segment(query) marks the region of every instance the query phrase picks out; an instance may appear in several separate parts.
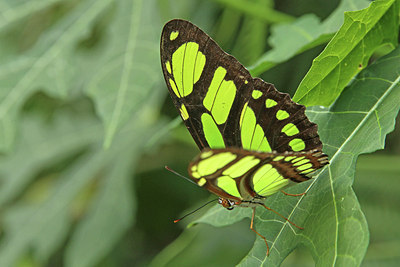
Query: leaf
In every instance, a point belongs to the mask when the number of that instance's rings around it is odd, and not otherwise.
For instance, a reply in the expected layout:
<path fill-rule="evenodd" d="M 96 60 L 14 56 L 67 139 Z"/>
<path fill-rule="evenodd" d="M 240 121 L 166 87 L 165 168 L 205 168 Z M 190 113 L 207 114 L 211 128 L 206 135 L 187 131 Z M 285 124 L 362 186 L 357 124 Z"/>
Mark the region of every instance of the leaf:
<path fill-rule="evenodd" d="M 102 66 L 103 58 L 99 56 L 85 62 L 87 54 L 93 55 L 104 49 L 109 52 L 116 47 L 102 43 L 86 54 L 82 45 L 82 38 L 87 38 L 89 31 L 97 23 L 98 17 L 113 2 L 108 0 L 85 0 L 74 3 L 72 10 L 68 10 L 57 23 L 45 31 L 33 48 L 19 57 L 12 57 L 10 61 L 0 60 L 0 131 L 3 135 L 0 144 L 0 149 L 10 149 L 15 130 L 19 126 L 22 134 L 16 141 L 16 150 L 0 162 L 0 177 L 2 184 L 0 191 L 0 206 L 3 210 L 1 220 L 3 237 L 0 243 L 0 266 L 14 266 L 17 261 L 29 253 L 39 262 L 43 264 L 63 246 L 70 233 L 73 237 L 68 247 L 68 254 L 65 258 L 67 264 L 94 265 L 104 258 L 132 225 L 135 218 L 134 214 L 135 208 L 134 194 L 131 187 L 132 172 L 137 160 L 143 152 L 143 147 L 152 135 L 155 120 L 161 95 L 151 90 L 151 84 L 144 83 L 142 87 L 137 86 L 130 92 L 141 97 L 147 97 L 145 102 L 126 94 L 136 112 L 123 110 L 132 118 L 119 127 L 125 130 L 116 134 L 118 140 L 105 152 L 101 145 L 103 136 L 100 124 L 93 118 L 83 114 L 60 117 L 53 115 L 55 124 L 45 123 L 34 116 L 24 117 L 20 123 L 18 119 L 21 107 L 34 92 L 42 90 L 53 96 L 64 97 L 73 90 L 87 84 L 90 73 L 99 71 L 97 66 L 114 67 L 111 61 Z M 39 175 L 60 164 L 69 164 L 62 168 L 55 184 L 39 193 L 42 197 L 40 202 L 32 202 L 19 199 L 25 190 L 30 191 Z M 71 212 L 74 207 L 77 196 L 95 180 L 104 179 L 97 196 L 90 207 L 88 215 L 81 218 L 75 218 Z M 147 48 L 140 52 L 143 59 L 158 65 L 153 59 L 159 55 L 144 41 L 139 46 Z M 102 238 L 97 246 L 90 246 L 91 240 L 84 238 L 86 234 Z M 142 75 L 134 83 L 145 80 L 158 79 Z M 138 65 L 134 66 L 134 71 L 142 70 L 146 72 L 146 67 Z M 75 109 L 81 108 L 78 102 L 72 104 Z M 115 84 L 109 83 L 112 92 L 116 88 Z M 100 224 L 98 218 L 109 218 Z M 116 44 L 121 40 L 118 36 L 114 36 Z M 146 13 L 142 15 L 149 19 L 154 18 Z M 86 104 L 86 113 L 93 107 Z M 120 6 L 131 1 L 119 1 Z M 125 17 L 133 15 L 124 10 Z M 81 252 L 85 252 L 85 262 L 81 256 Z M 114 17 L 120 23 L 121 17 Z M 115 222 L 116 214 L 120 219 Z M 4 116 L 2 125 L 1 112 Z M 109 230 L 105 235 L 104 228 Z M 149 0 L 144 5 L 149 6 Z M 74 224 L 78 230 L 73 229 Z M 87 66 L 93 67 L 87 70 Z"/>
<path fill-rule="evenodd" d="M 343 25 L 339 30 L 320 55 L 314 59 L 312 66 L 301 82 L 293 98 L 293 100 L 307 106 L 318 105 L 329 106 L 340 94 L 344 88 L 359 71 L 367 66 L 369 59 L 374 51 L 380 46 L 387 44 L 391 45 L 393 48 L 397 46 L 398 25 L 399 25 L 398 17 L 399 9 L 398 1 L 390 0 L 384 0 L 380 1 L 373 1 L 369 7 L 363 10 L 345 13 L 345 20 Z"/>
<path fill-rule="evenodd" d="M 237 37 L 232 53 L 242 64 L 247 65 L 253 62 L 260 57 L 264 49 L 265 44 L 265 40 L 267 36 L 267 25 L 263 22 L 258 19 L 253 18 L 248 16 L 249 17 L 244 17 L 241 25 L 241 29 Z M 269 7 L 271 3 L 267 2 L 258 0 L 259 1 L 254 3 L 262 4 L 263 7 Z"/>
<path fill-rule="evenodd" d="M 277 266 L 299 245 L 305 245 L 311 252 L 317 266 L 337 265 L 342 266 L 359 266 L 367 249 L 369 235 L 366 221 L 352 188 L 355 165 L 358 155 L 371 152 L 383 148 L 386 134 L 394 129 L 395 118 L 400 107 L 400 47 L 374 63 L 361 72 L 351 85 L 340 95 L 335 104 L 328 108 L 315 108 L 308 111 L 309 117 L 319 125 L 319 133 L 324 143 L 324 150 L 329 156 L 330 164 L 322 169 L 313 179 L 295 186 L 289 189 L 291 193 L 308 192 L 304 197 L 289 197 L 278 193 L 267 199 L 266 205 L 276 210 L 297 224 L 303 226 L 305 230 L 298 230 L 271 212 L 258 208 L 255 220 L 255 229 L 266 237 L 269 243 L 271 254 L 267 258 L 265 245 L 262 239 L 257 238 L 253 248 L 240 264 L 250 266 L 256 265 Z M 203 217 L 194 223 L 207 223 L 217 226 L 227 225 L 246 217 L 250 217 L 251 209 L 236 209 L 233 213 L 225 210 L 221 207 L 215 206 Z"/>
<path fill-rule="evenodd" d="M 34 180 L 38 172 L 45 168 L 62 160 L 72 154 L 77 153 L 85 147 L 95 142 L 100 140 L 101 125 L 89 117 L 81 115 L 79 120 L 71 116 L 62 115 L 55 118 L 55 123 L 50 126 L 33 116 L 22 119 L 21 136 L 14 151 L 1 161 L 0 168 L 0 182 L 2 186 L 0 188 L 0 206 L 3 206 L 18 196 L 25 187 Z M 21 162 L 25 163 L 21 166 Z"/>
<path fill-rule="evenodd" d="M 50 29 L 43 34 L 35 46 L 24 54 L 19 57 L 6 62 L 0 62 L 0 151 L 9 151 L 13 144 L 16 130 L 16 124 L 20 110 L 27 98 L 40 89 L 45 91 L 51 95 L 64 98 L 71 87 L 76 87 L 74 76 L 79 73 L 72 63 L 73 55 L 77 43 L 88 31 L 96 16 L 106 8 L 110 4 L 111 0 L 88 0 L 79 2 L 72 12 L 67 15 Z M 11 13 L 11 9 L 6 13 Z"/>
<path fill-rule="evenodd" d="M 215 228 L 211 226 L 203 224 L 183 232 L 177 239 L 154 258 L 148 266 L 150 267 L 169 266 L 193 266 L 194 261 L 197 266 L 233 266 L 246 254 L 246 250 L 243 250 L 244 245 L 249 250 L 254 242 L 254 236 L 248 235 L 246 223 L 242 222 L 225 228 Z M 238 242 L 232 242 L 232 240 L 238 240 Z M 228 236 L 231 238 L 226 238 Z"/>
<path fill-rule="evenodd" d="M 91 139 L 93 143 L 84 154 L 67 167 L 58 178 L 58 183 L 47 193 L 48 197 L 39 203 L 29 204 L 18 202 L 10 207 L 3 213 L 4 237 L 0 245 L 0 266 L 13 266 L 16 260 L 29 250 L 32 250 L 36 258 L 44 262 L 61 246 L 70 230 L 72 221 L 71 210 L 74 201 L 78 194 L 90 183 L 100 175 L 104 179 L 104 183 L 99 193 L 99 198 L 93 205 L 88 215 L 80 222 L 69 247 L 70 251 L 67 260 L 67 264 L 74 264 L 78 262 L 83 266 L 91 266 L 101 260 L 131 224 L 133 219 L 134 203 L 130 186 L 132 169 L 135 165 L 143 146 L 154 131 L 150 127 L 154 122 L 148 119 L 147 110 L 143 110 L 135 115 L 140 119 L 136 118 L 127 125 L 123 132 L 119 133 L 117 142 L 108 150 L 103 150 L 100 138 Z M 44 134 L 37 134 L 43 139 L 33 138 L 38 152 L 46 149 L 48 145 L 54 146 L 52 142 L 46 143 L 48 136 Z M 86 234 L 101 236 L 101 241 L 95 246 L 88 245 L 94 239 L 82 240 Z M 32 156 L 30 152 L 13 159 L 14 165 L 16 160 L 20 163 Z M 51 136 L 55 136 L 58 129 L 41 128 L 41 131 L 46 132 Z M 75 131 L 75 136 L 69 136 L 73 141 L 83 136 L 81 131 Z M 84 248 L 86 261 L 82 261 L 81 251 L 77 252 L 78 248 Z M 96 220 L 103 216 L 108 217 L 100 226 Z M 94 128 L 87 129 L 95 137 L 100 131 L 93 132 Z M 6 173 L 8 179 L 13 179 L 13 173 Z M 108 229 L 108 233 L 104 234 L 104 227 Z M 47 164 L 52 163 L 51 159 L 47 159 Z M 118 214 L 118 223 L 114 221 Z M 67 134 L 59 137 L 66 138 Z M 90 232 L 86 227 L 91 227 Z M 75 118 L 76 122 L 81 118 Z M 35 148 L 31 143 L 30 147 Z"/>
<path fill-rule="evenodd" d="M 68 229 L 65 225 L 68 220 L 68 208 L 69 204 L 80 190 L 84 186 L 93 178 L 102 159 L 102 154 L 95 155 L 89 153 L 72 166 L 71 169 L 60 178 L 62 182 L 54 188 L 50 197 L 43 203 L 33 206 L 25 206 L 15 205 L 6 212 L 4 216 L 4 222 L 5 236 L 0 246 L 0 266 L 13 266 L 16 260 L 29 249 L 34 247 L 37 255 L 42 257 L 47 256 L 61 245 L 62 240 L 61 238 L 55 242 L 53 237 L 65 237 Z M 54 235 L 51 239 L 46 238 L 48 234 Z M 52 249 L 49 251 L 42 251 L 43 248 Z M 56 234 L 56 230 L 61 231 Z M 60 222 L 63 227 L 60 227 Z"/>
<path fill-rule="evenodd" d="M 93 205 L 83 221 L 79 224 L 68 245 L 65 256 L 65 266 L 93 266 L 109 252 L 113 246 L 132 225 L 136 208 L 136 202 L 132 196 L 132 191 L 133 187 L 131 183 L 132 173 L 132 163 L 138 159 L 133 157 L 139 155 L 136 153 L 137 148 L 130 146 L 129 151 L 125 151 L 118 156 L 116 161 L 113 161 L 111 168 L 106 173 L 97 199 L 95 199 Z"/>
<path fill-rule="evenodd" d="M 154 1 L 134 0 L 136 1 L 118 1 L 115 19 L 111 26 L 110 34 L 107 38 L 111 41 L 107 50 L 102 57 L 93 78 L 86 89 L 88 94 L 95 102 L 97 112 L 105 124 L 105 136 L 104 145 L 107 149 L 110 146 L 114 136 L 123 125 L 132 115 L 132 113 L 140 107 L 150 95 L 155 93 L 154 84 L 159 81 L 159 39 L 158 34 L 160 26 L 157 21 L 154 21 L 152 14 Z"/>
<path fill-rule="evenodd" d="M 242 17 L 240 12 L 233 10 L 229 8 L 225 8 L 222 13 L 218 18 L 215 28 L 214 32 L 215 32 L 213 36 L 215 41 L 217 42 L 222 49 L 226 51 L 230 51 L 230 45 L 234 42 L 236 34 L 239 30 Z"/>
<path fill-rule="evenodd" d="M 269 43 L 272 49 L 259 58 L 259 59 L 254 65 L 249 67 L 249 69 L 253 76 L 257 76 L 276 65 L 289 59 L 296 55 L 321 44 L 328 42 L 339 28 L 343 22 L 343 12 L 346 11 L 358 10 L 367 6 L 371 2 L 364 0 L 342 0 L 340 4 L 337 8 L 326 20 L 321 23 L 319 18 L 313 14 L 307 14 L 290 23 L 282 23 L 271 26 L 271 35 L 269 39 Z"/>

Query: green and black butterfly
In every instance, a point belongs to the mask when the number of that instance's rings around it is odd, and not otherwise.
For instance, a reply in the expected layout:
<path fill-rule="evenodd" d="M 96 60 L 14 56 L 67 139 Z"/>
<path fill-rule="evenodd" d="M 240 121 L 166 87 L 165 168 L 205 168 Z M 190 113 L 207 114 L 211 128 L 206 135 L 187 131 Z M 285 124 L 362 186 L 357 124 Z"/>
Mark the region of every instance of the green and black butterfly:
<path fill-rule="evenodd" d="M 273 85 L 251 76 L 247 69 L 232 56 L 224 52 L 209 36 L 196 26 L 185 20 L 173 19 L 164 26 L 161 38 L 161 61 L 163 72 L 171 97 L 185 124 L 201 151 L 199 155 L 189 164 L 188 171 L 191 179 L 200 186 L 219 196 L 219 203 L 229 210 L 236 206 L 248 206 L 254 209 L 250 228 L 263 238 L 268 247 L 266 239 L 253 228 L 255 207 L 260 205 L 270 210 L 263 202 L 266 196 L 272 195 L 291 182 L 300 182 L 310 179 L 308 175 L 328 163 L 327 156 L 322 153 L 322 145 L 317 132 L 317 125 L 309 121 L 305 114 L 305 107 L 292 101 L 288 94 L 278 92 Z"/>

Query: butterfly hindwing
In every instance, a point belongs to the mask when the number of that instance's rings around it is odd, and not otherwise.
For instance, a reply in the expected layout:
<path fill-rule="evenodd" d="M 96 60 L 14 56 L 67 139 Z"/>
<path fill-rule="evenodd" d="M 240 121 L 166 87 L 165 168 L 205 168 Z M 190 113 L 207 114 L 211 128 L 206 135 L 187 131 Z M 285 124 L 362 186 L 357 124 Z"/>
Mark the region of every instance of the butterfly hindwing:
<path fill-rule="evenodd" d="M 274 153 L 262 153 L 254 152 L 238 148 L 230 148 L 228 149 L 205 149 L 192 161 L 188 168 L 190 176 L 197 184 L 220 196 L 231 199 L 242 200 L 248 200 L 258 197 L 264 197 L 273 194 L 281 188 L 292 182 L 301 182 L 310 179 L 308 175 L 328 163 L 327 156 L 319 151 Z"/>

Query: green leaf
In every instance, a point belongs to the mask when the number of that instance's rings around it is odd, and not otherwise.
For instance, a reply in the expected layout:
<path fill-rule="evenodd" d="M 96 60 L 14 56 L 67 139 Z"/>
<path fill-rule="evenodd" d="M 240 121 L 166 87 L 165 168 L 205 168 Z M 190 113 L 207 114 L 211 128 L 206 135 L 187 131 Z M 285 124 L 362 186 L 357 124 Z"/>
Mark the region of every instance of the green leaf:
<path fill-rule="evenodd" d="M 150 95 L 155 94 L 155 83 L 159 81 L 159 38 L 158 33 L 161 27 L 152 14 L 154 1 L 134 0 L 136 1 L 121 1 L 117 2 L 117 9 L 115 15 L 115 19 L 110 28 L 110 36 L 107 37 L 110 42 L 108 45 L 107 51 L 103 53 L 93 78 L 86 89 L 88 94 L 95 102 L 97 112 L 105 124 L 105 135 L 104 146 L 108 148 L 117 132 L 132 115 L 132 113 L 140 107 Z"/>
<path fill-rule="evenodd" d="M 379 47 L 385 44 L 390 44 L 393 48 L 397 46 L 398 20 L 399 8 L 398 1 L 390 0 L 382 0 L 380 1 L 373 1 L 369 7 L 363 10 L 345 13 L 345 20 L 343 25 L 321 54 L 314 60 L 310 69 L 300 84 L 293 98 L 293 100 L 307 106 L 318 105 L 329 106 L 340 94 L 354 76 L 361 70 L 367 66 L 369 59 L 374 51 Z"/>
<path fill-rule="evenodd" d="M 213 38 L 218 43 L 220 47 L 226 51 L 230 51 L 230 44 L 235 41 L 235 37 L 239 29 L 242 17 L 241 13 L 235 10 L 229 8 L 225 8 L 222 13 L 219 17 L 215 27 Z"/>
<path fill-rule="evenodd" d="M 71 240 L 67 247 L 65 257 L 66 266 L 93 266 L 109 252 L 115 244 L 129 228 L 133 222 L 136 209 L 136 202 L 132 196 L 132 191 L 133 187 L 131 183 L 132 173 L 132 162 L 138 160 L 133 156 L 138 156 L 136 152 L 137 148 L 131 146 L 128 151 L 124 151 L 118 156 L 118 160 L 112 163 L 111 167 L 106 173 L 99 192 L 98 199 L 94 199 L 93 205 L 83 221 L 78 226 L 71 238 Z"/>
<path fill-rule="evenodd" d="M 21 120 L 21 135 L 14 151 L 2 159 L 0 166 L 0 182 L 2 186 L 0 188 L 0 206 L 3 206 L 18 196 L 24 188 L 34 180 L 38 172 L 51 165 L 59 162 L 72 154 L 77 153 L 85 147 L 101 139 L 101 125 L 92 118 L 85 116 L 80 116 L 79 120 L 71 116 L 63 115 L 55 117 L 55 123 L 50 126 L 43 121 L 34 116 L 30 116 Z M 20 165 L 23 161 L 23 166 Z"/>
<path fill-rule="evenodd" d="M 267 258 L 265 243 L 258 237 L 251 252 L 242 260 L 241 265 L 251 266 L 255 265 L 278 266 L 298 245 L 304 245 L 311 252 L 317 266 L 359 266 L 365 254 L 369 240 L 369 235 L 366 221 L 352 188 L 356 161 L 359 154 L 371 152 L 384 147 L 386 134 L 394 129 L 395 118 L 400 107 L 400 47 L 365 69 L 341 95 L 334 105 L 328 108 L 315 108 L 308 111 L 309 117 L 319 125 L 319 133 L 324 143 L 324 150 L 329 156 L 330 164 L 323 168 L 312 180 L 297 185 L 287 190 L 292 193 L 308 192 L 304 197 L 291 197 L 278 193 L 267 199 L 266 205 L 277 211 L 305 229 L 301 230 L 295 228 L 275 214 L 257 207 L 255 222 L 255 229 L 266 237 L 269 243 L 271 255 Z M 215 206 L 203 217 L 194 223 L 207 223 L 217 226 L 229 225 L 246 217 L 250 217 L 251 209 L 237 209 L 232 212 L 227 211 L 219 206 Z"/>
<path fill-rule="evenodd" d="M 36 258 L 44 262 L 61 246 L 68 234 L 72 223 L 71 210 L 77 195 L 99 176 L 104 179 L 97 198 L 87 216 L 79 223 L 76 231 L 73 235 L 66 260 L 68 266 L 92 266 L 104 257 L 132 223 L 135 202 L 132 198 L 131 186 L 132 169 L 135 165 L 144 145 L 154 129 L 149 129 L 153 122 L 148 119 L 147 110 L 143 110 L 135 115 L 140 119 L 135 118 L 118 136 L 118 141 L 108 150 L 102 150 L 99 128 L 88 128 L 83 130 L 92 133 L 91 145 L 84 154 L 64 169 L 54 186 L 47 192 L 44 200 L 38 203 L 30 204 L 22 202 L 17 202 L 6 209 L 3 221 L 5 235 L 0 244 L 0 266 L 13 266 L 16 260 L 29 250 L 32 250 Z M 49 136 L 56 136 L 60 133 L 58 127 L 53 129 L 44 127 L 30 140 L 35 143 L 28 145 L 37 153 L 47 150 L 49 146 L 54 147 L 53 140 L 47 140 Z M 72 139 L 63 145 L 73 144 L 75 139 L 84 138 L 81 131 L 69 131 L 69 136 L 67 133 L 58 137 L 60 142 L 65 139 Z M 13 158 L 13 165 L 26 161 L 33 155 L 25 150 L 25 154 Z M 101 241 L 95 246 L 91 243 L 94 239 L 85 239 L 87 235 L 100 237 Z M 65 154 L 48 153 L 58 157 L 69 153 L 74 155 L 73 149 L 67 150 L 62 145 Z M 14 174 L 10 168 L 11 173 L 4 173 L 9 180 L 14 179 Z M 79 125 L 78 120 L 83 119 L 79 117 L 69 126 L 73 128 Z M 53 159 L 44 156 L 42 160 L 47 160 L 47 164 L 51 164 Z M 85 261 L 82 260 L 81 252 L 85 253 Z M 36 121 L 33 125 L 40 125 Z M 19 188 L 20 192 L 25 188 Z M 118 222 L 114 221 L 118 216 Z M 109 218 L 103 221 L 104 217 Z"/>
<path fill-rule="evenodd" d="M 247 65 L 254 62 L 257 58 L 258 59 L 264 50 L 265 42 L 266 37 L 267 39 L 267 24 L 253 17 L 248 16 L 244 17 L 241 25 L 241 29 L 239 33 L 233 49 L 232 48 L 232 53 L 243 65 Z M 257 0 L 259 1 L 252 1 L 261 5 L 267 8 L 272 5 L 268 2 Z"/>
<path fill-rule="evenodd" d="M 176 240 L 153 259 L 149 267 L 172 266 L 193 266 L 194 261 L 197 266 L 234 266 L 246 254 L 246 250 L 242 250 L 244 245 L 249 250 L 254 241 L 254 236 L 248 235 L 246 223 L 242 222 L 225 228 L 215 228 L 211 226 L 203 224 L 183 232 Z M 237 240 L 240 242 L 232 242 L 232 240 Z M 231 238 L 226 238 L 228 236 Z"/>
<path fill-rule="evenodd" d="M 326 20 L 321 23 L 319 18 L 313 14 L 307 14 L 290 23 L 282 23 L 271 26 L 271 35 L 269 39 L 269 43 L 272 49 L 259 58 L 257 62 L 249 68 L 253 76 L 257 76 L 266 71 L 274 66 L 287 60 L 294 56 L 314 47 L 327 42 L 333 37 L 333 35 L 339 28 L 343 22 L 343 12 L 357 10 L 367 7 L 370 1 L 362 0 L 343 0 L 337 8 Z"/>
<path fill-rule="evenodd" d="M 22 193 L 27 185 L 32 182 L 38 172 L 60 162 L 67 157 L 74 155 L 88 145 L 101 140 L 100 132 L 101 128 L 98 122 L 85 116 L 74 117 L 64 115 L 55 117 L 55 122 L 51 126 L 34 116 L 29 116 L 21 121 L 22 137 L 17 144 L 15 152 L 1 162 L 0 168 L 2 183 L 0 204 L 2 208 L 9 204 L 3 213 L 2 225 L 3 223 L 4 237 L 0 246 L 0 266 L 10 266 L 29 249 L 34 248 L 33 250 L 38 259 L 44 261 L 58 248 L 66 237 L 70 226 L 69 210 L 67 204 L 89 179 L 93 179 L 94 175 L 81 176 L 77 170 L 84 172 L 93 165 L 89 162 L 90 156 L 83 158 L 59 179 L 63 181 L 52 188 L 50 196 L 42 203 L 31 204 L 20 202 L 11 204 L 7 203 Z"/>
<path fill-rule="evenodd" d="M 78 3 L 73 11 L 67 15 L 42 35 L 34 47 L 18 58 L 13 58 L 12 61 L 0 62 L 0 151 L 9 151 L 14 141 L 19 112 L 22 106 L 29 96 L 39 90 L 44 90 L 51 95 L 59 97 L 65 97 L 69 89 L 76 87 L 76 83 L 75 75 L 79 73 L 77 69 L 73 67 L 72 61 L 77 42 L 86 34 L 97 16 L 101 12 L 110 4 L 111 0 L 89 0 Z M 12 13 L 10 8 L 7 13 Z"/>
<path fill-rule="evenodd" d="M 61 177 L 61 183 L 52 190 L 52 194 L 45 202 L 38 205 L 30 206 L 15 206 L 9 209 L 4 218 L 4 226 L 6 234 L 0 246 L 0 266 L 13 266 L 16 260 L 28 250 L 33 247 L 37 256 L 41 256 L 43 261 L 44 255 L 47 257 L 56 249 L 60 246 L 63 239 L 67 233 L 68 228 L 64 225 L 68 220 L 68 207 L 79 191 L 89 182 L 94 178 L 103 155 L 99 154 L 88 154 L 72 166 L 70 170 Z M 54 235 L 51 239 L 47 239 L 48 234 Z M 60 237 L 56 243 L 53 237 Z M 50 250 L 43 251 L 43 247 Z M 61 228 L 60 223 L 63 225 Z"/>

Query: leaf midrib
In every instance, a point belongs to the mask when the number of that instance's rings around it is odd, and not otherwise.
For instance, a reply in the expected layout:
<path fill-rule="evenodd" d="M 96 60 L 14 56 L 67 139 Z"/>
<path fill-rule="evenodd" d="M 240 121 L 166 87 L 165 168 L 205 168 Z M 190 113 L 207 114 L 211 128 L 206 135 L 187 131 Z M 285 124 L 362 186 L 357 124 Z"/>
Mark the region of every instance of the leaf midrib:
<path fill-rule="evenodd" d="M 365 122 L 370 116 L 371 114 L 375 114 L 375 111 L 380 104 L 392 90 L 400 81 L 400 74 L 391 84 L 384 94 L 382 95 L 372 108 L 368 111 L 366 115 L 360 122 L 357 126 L 349 136 L 343 143 L 335 153 L 330 160 L 331 164 L 340 153 L 346 145 L 359 130 L 363 126 Z M 318 179 L 320 175 L 324 173 L 325 171 L 330 165 L 326 165 L 322 170 L 312 181 L 309 186 L 305 191 L 306 194 L 315 183 Z M 285 221 L 274 241 L 273 241 L 270 249 L 272 249 L 279 238 L 284 229 L 289 222 Z M 303 194 L 298 201 L 287 218 L 290 219 L 293 214 L 304 198 Z M 338 236 L 336 231 L 335 249 L 337 248 L 337 244 Z M 332 176 L 329 174 L 330 182 L 333 184 Z M 335 209 L 336 220 L 338 220 L 337 215 L 337 211 L 335 207 Z M 335 262 L 337 257 L 337 251 L 335 250 Z M 264 257 L 263 263 L 266 261 L 267 257 Z M 336 208 L 335 199 L 333 201 Z M 333 187 L 332 191 L 333 193 Z"/>
<path fill-rule="evenodd" d="M 117 130 L 119 119 L 117 119 L 121 117 L 122 108 L 126 100 L 125 96 L 128 88 L 129 80 L 129 76 L 134 62 L 133 57 L 137 41 L 137 37 L 139 29 L 140 21 L 142 13 L 142 5 L 143 1 L 137 0 L 131 5 L 132 13 L 130 24 L 130 28 L 127 45 L 125 49 L 126 53 L 124 61 L 123 66 L 122 74 L 120 80 L 120 84 L 116 100 L 115 107 L 113 110 L 110 120 L 110 124 L 108 128 L 104 145 L 107 149 L 110 146 L 112 138 Z"/>

